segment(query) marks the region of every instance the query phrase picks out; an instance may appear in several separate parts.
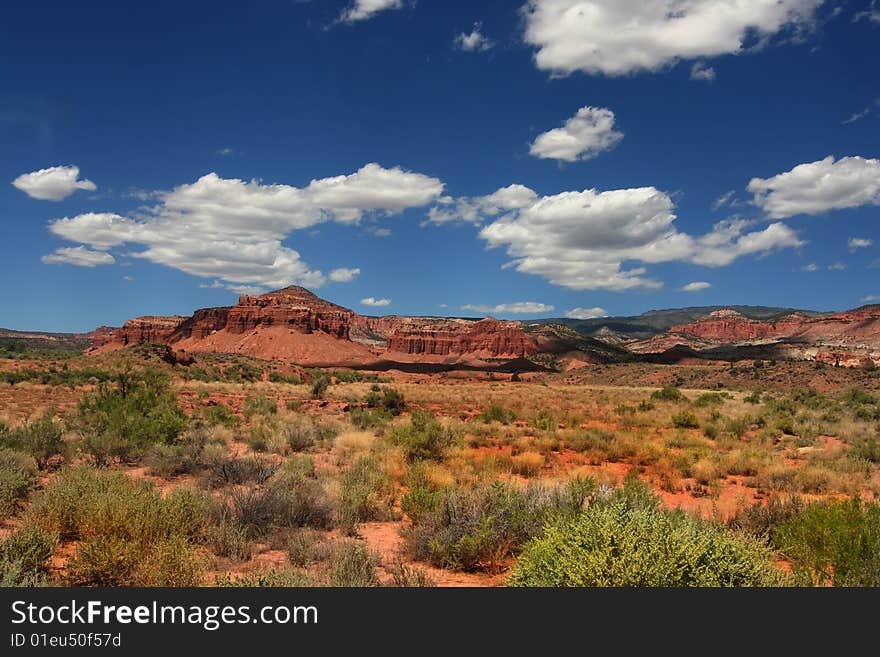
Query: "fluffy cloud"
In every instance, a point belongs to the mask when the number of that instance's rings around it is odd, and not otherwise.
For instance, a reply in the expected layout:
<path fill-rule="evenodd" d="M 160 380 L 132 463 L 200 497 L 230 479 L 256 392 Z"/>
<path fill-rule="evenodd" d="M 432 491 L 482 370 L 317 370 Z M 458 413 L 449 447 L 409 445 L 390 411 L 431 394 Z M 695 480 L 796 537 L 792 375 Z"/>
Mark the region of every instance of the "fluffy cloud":
<path fill-rule="evenodd" d="M 862 302 L 871 304 L 880 302 L 880 295 L 876 295 L 870 294 L 872 295 L 867 295 L 861 299 Z"/>
<path fill-rule="evenodd" d="M 819 270 L 819 266 L 815 263 L 811 263 L 801 267 L 802 272 L 803 271 L 808 272 L 815 272 Z"/>
<path fill-rule="evenodd" d="M 766 179 L 753 178 L 748 185 L 748 191 L 754 194 L 754 202 L 772 218 L 780 219 L 800 214 L 818 214 L 833 210 L 869 205 L 880 205 L 880 160 L 857 157 L 846 157 L 836 160 L 832 155 L 821 160 L 798 165 L 791 170 Z"/>
<path fill-rule="evenodd" d="M 528 207 L 536 201 L 537 195 L 534 191 L 522 185 L 515 184 L 501 189 L 490 195 L 481 197 L 467 197 L 455 198 L 448 196 L 441 197 L 436 205 L 429 210 L 428 217 L 428 222 L 438 224 L 461 222 L 479 224 L 487 217 L 492 217 L 506 211 L 517 210 Z"/>
<path fill-rule="evenodd" d="M 397 214 L 409 208 L 427 205 L 442 193 L 443 185 L 438 179 L 396 168 L 388 169 L 370 163 L 353 174 L 312 181 L 304 188 L 280 184 L 267 185 L 255 180 L 223 179 L 213 173 L 158 195 L 159 204 L 149 209 L 143 216 L 127 217 L 112 213 L 89 213 L 50 222 L 50 230 L 57 236 L 104 251 L 125 244 L 142 245 L 144 249 L 131 255 L 202 277 L 218 279 L 227 284 L 276 288 L 295 283 L 312 287 L 319 287 L 327 279 L 322 272 L 311 269 L 295 250 L 282 243 L 292 233 L 327 221 L 356 224 L 366 212 Z"/>
<path fill-rule="evenodd" d="M 850 251 L 854 252 L 861 248 L 870 248 L 873 244 L 873 240 L 868 238 L 861 238 L 851 237 L 848 241 L 848 246 Z"/>
<path fill-rule="evenodd" d="M 530 154 L 536 157 L 571 162 L 587 160 L 594 158 L 603 152 L 613 149 L 623 138 L 623 133 L 614 130 L 615 116 L 610 109 L 586 106 L 579 109 L 575 116 L 567 120 L 562 127 L 553 129 L 538 136 L 530 148 Z"/>
<path fill-rule="evenodd" d="M 373 297 L 366 297 L 368 298 L 361 299 L 360 303 L 363 305 L 373 307 L 385 307 L 391 304 L 391 299 L 377 299 Z"/>
<path fill-rule="evenodd" d="M 11 184 L 34 199 L 57 201 L 63 200 L 78 190 L 94 191 L 98 187 L 91 181 L 86 179 L 80 180 L 79 175 L 80 171 L 78 167 L 73 165 L 51 167 L 18 176 Z"/>
<path fill-rule="evenodd" d="M 752 37 L 766 38 L 788 27 L 795 27 L 808 23 L 823 0 L 530 0 L 523 9 L 526 22 L 524 41 L 537 48 L 534 59 L 538 68 L 560 76 L 578 72 L 616 76 L 642 71 L 658 71 L 682 59 L 691 60 L 740 53 Z"/>
<path fill-rule="evenodd" d="M 494 42 L 486 37 L 481 32 L 482 24 L 477 22 L 470 33 L 463 32 L 457 35 L 454 40 L 454 46 L 459 49 L 468 52 L 480 52 L 488 50 L 494 46 Z"/>
<path fill-rule="evenodd" d="M 730 205 L 735 201 L 734 197 L 736 192 L 734 190 L 730 190 L 717 198 L 712 204 L 712 210 L 717 211 L 723 207 Z"/>
<path fill-rule="evenodd" d="M 488 196 L 456 200 L 444 198 L 438 212 L 428 217 L 441 223 L 459 220 L 477 223 L 494 219 L 478 233 L 492 248 L 504 247 L 512 259 L 507 265 L 521 272 L 542 276 L 554 284 L 580 290 L 623 290 L 635 288 L 660 288 L 662 283 L 646 276 L 645 266 L 627 267 L 630 262 L 653 263 L 680 261 L 713 267 L 724 266 L 745 255 L 766 253 L 780 248 L 798 247 L 803 244 L 794 231 L 782 223 L 773 223 L 762 229 L 749 232 L 750 221 L 730 220 L 717 223 L 708 234 L 692 236 L 676 230 L 673 200 L 668 195 L 652 187 L 603 191 L 592 189 L 540 197 L 533 191 L 521 186 L 510 186 Z M 507 207 L 501 210 L 500 199 L 507 200 Z M 465 216 L 455 217 L 463 209 Z"/>
<path fill-rule="evenodd" d="M 711 287 L 710 283 L 703 281 L 695 281 L 687 284 L 681 287 L 681 291 L 688 292 L 695 292 L 707 289 Z"/>
<path fill-rule="evenodd" d="M 716 74 L 714 68 L 708 66 L 703 62 L 695 62 L 691 68 L 690 79 L 698 81 L 714 81 L 716 78 Z"/>
<path fill-rule="evenodd" d="M 600 307 L 588 308 L 577 307 L 567 311 L 565 314 L 566 318 L 583 320 L 609 316 L 606 310 Z"/>
<path fill-rule="evenodd" d="M 100 251 L 94 251 L 79 245 L 79 247 L 64 247 L 56 249 L 54 253 L 43 256 L 41 260 L 45 264 L 68 264 L 85 267 L 94 267 L 100 265 L 110 265 L 115 263 L 115 259 L 111 254 Z"/>
<path fill-rule="evenodd" d="M 534 314 L 550 312 L 554 310 L 554 306 L 536 302 L 513 302 L 515 303 L 501 304 L 493 306 L 468 304 L 461 306 L 461 310 L 497 315 L 506 314 Z"/>
<path fill-rule="evenodd" d="M 357 0 L 339 16 L 339 21 L 351 23 L 372 18 L 377 13 L 387 10 L 399 9 L 403 7 L 403 0 Z"/>
<path fill-rule="evenodd" d="M 847 269 L 847 265 L 841 262 L 837 262 L 828 266 L 828 271 L 843 271 Z"/>
<path fill-rule="evenodd" d="M 355 279 L 362 271 L 358 268 L 339 268 L 331 271 L 329 277 L 330 281 L 335 282 L 349 282 Z"/>

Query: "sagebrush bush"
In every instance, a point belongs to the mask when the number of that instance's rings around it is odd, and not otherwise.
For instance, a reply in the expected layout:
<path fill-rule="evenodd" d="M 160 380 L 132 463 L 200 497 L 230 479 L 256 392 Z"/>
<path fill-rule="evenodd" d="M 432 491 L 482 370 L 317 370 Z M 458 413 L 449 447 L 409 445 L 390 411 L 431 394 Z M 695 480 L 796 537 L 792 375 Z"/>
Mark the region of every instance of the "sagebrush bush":
<path fill-rule="evenodd" d="M 250 419 L 256 416 L 267 416 L 276 415 L 278 411 L 277 401 L 269 399 L 264 396 L 256 396 L 245 399 L 243 411 L 246 418 Z"/>
<path fill-rule="evenodd" d="M 54 420 L 54 411 L 48 411 L 33 421 L 27 421 L 16 427 L 11 428 L 5 427 L 0 431 L 0 448 L 10 449 L 26 453 L 33 457 L 39 469 L 45 469 L 52 458 L 66 453 L 66 444 L 63 439 L 64 430 L 62 425 Z"/>
<path fill-rule="evenodd" d="M 390 439 L 393 444 L 399 445 L 404 449 L 407 459 L 411 462 L 423 460 L 431 460 L 438 461 L 442 460 L 445 450 L 459 442 L 459 435 L 450 427 L 446 427 L 437 420 L 432 413 L 424 411 L 416 411 L 411 415 L 410 424 L 395 428 L 391 433 Z"/>
<path fill-rule="evenodd" d="M 204 540 L 207 532 L 211 502 L 209 496 L 188 489 L 179 489 L 163 497 L 146 482 L 134 482 L 121 473 L 104 473 L 85 466 L 64 469 L 34 498 L 25 515 L 27 520 L 60 537 L 78 541 L 76 553 L 69 562 L 69 583 L 76 585 L 119 586 L 192 586 L 201 579 L 203 567 L 195 549 L 196 544 Z"/>
<path fill-rule="evenodd" d="M 311 475 L 285 468 L 277 472 L 266 484 L 235 487 L 227 491 L 215 513 L 220 521 L 233 522 L 246 530 L 249 537 L 264 536 L 276 528 L 308 527 L 329 528 L 332 523 L 333 507 L 321 482 Z"/>
<path fill-rule="evenodd" d="M 171 390 L 169 378 L 161 372 L 146 370 L 142 372 L 123 370 L 117 374 L 113 385 L 102 383 L 94 393 L 87 393 L 79 403 L 74 424 L 82 436 L 83 449 L 94 457 L 98 464 L 105 465 L 115 459 L 129 461 L 137 459 L 151 446 L 157 444 L 173 444 L 187 425 L 187 416 L 179 406 L 176 394 Z"/>
<path fill-rule="evenodd" d="M 27 454 L 9 449 L 0 449 L 0 520 L 13 514 L 18 510 L 20 503 L 34 486 L 36 482 L 37 468 L 34 459 Z"/>
<path fill-rule="evenodd" d="M 48 564 L 58 542 L 58 536 L 32 523 L 27 523 L 10 534 L 0 542 L 0 587 L 23 586 L 36 586 L 45 584 Z"/>
<path fill-rule="evenodd" d="M 472 488 L 450 488 L 442 490 L 432 508 L 425 509 L 413 519 L 414 523 L 402 531 L 407 548 L 416 559 L 429 561 L 432 565 L 470 571 L 496 568 L 508 558 L 516 554 L 523 543 L 534 536 L 540 535 L 546 522 L 555 515 L 571 513 L 580 509 L 594 489 L 593 480 L 575 479 L 565 484 L 554 487 L 531 483 L 525 486 L 519 486 L 509 483 L 480 484 Z"/>
<path fill-rule="evenodd" d="M 664 401 L 679 401 L 684 399 L 684 396 L 681 392 L 678 387 L 672 386 L 667 386 L 650 394 L 652 399 Z"/>
<path fill-rule="evenodd" d="M 437 583 L 424 569 L 414 566 L 408 565 L 399 560 L 388 566 L 388 571 L 391 575 L 393 579 L 386 585 L 401 588 L 413 588 L 436 587 Z"/>
<path fill-rule="evenodd" d="M 679 413 L 672 415 L 671 420 L 672 426 L 676 428 L 693 429 L 699 428 L 699 419 L 692 413 L 684 411 Z"/>
<path fill-rule="evenodd" d="M 825 501 L 808 505 L 776 526 L 772 534 L 772 543 L 791 564 L 797 582 L 801 584 L 843 586 L 880 586 L 880 505 L 856 499 Z"/>
<path fill-rule="evenodd" d="M 510 586 L 576 586 L 581 587 L 614 586 L 622 587 L 637 586 L 676 587 L 703 586 L 775 586 L 785 583 L 785 576 L 774 564 L 772 552 L 755 539 L 689 516 L 681 511 L 665 511 L 656 507 L 630 506 L 622 497 L 606 501 L 594 500 L 586 510 L 548 526 L 543 535 L 527 544 L 506 583 Z"/>
<path fill-rule="evenodd" d="M 330 587 L 372 587 L 380 585 L 376 569 L 379 562 L 379 556 L 369 551 L 366 546 L 359 542 L 353 541 L 344 541 L 334 545 L 330 556 L 328 578 Z"/>
<path fill-rule="evenodd" d="M 242 587 L 251 588 L 258 587 L 262 588 L 275 587 L 287 588 L 316 586 L 316 583 L 307 572 L 300 570 L 288 570 L 271 569 L 264 571 L 233 577 L 227 573 L 215 578 L 214 587 Z"/>
<path fill-rule="evenodd" d="M 253 545 L 245 528 L 233 522 L 222 521 L 209 528 L 208 535 L 208 543 L 214 554 L 237 561 L 244 561 L 250 558 L 253 550 Z"/>
<path fill-rule="evenodd" d="M 360 457 L 342 477 L 340 483 L 340 494 L 337 512 L 339 526 L 348 531 L 353 531 L 357 523 L 374 520 L 389 520 L 395 517 L 393 506 L 395 494 L 395 485 L 373 457 Z"/>
<path fill-rule="evenodd" d="M 236 485 L 251 483 L 265 483 L 279 470 L 279 464 L 269 457 L 264 455 L 255 455 L 238 458 L 230 456 L 223 450 L 205 457 L 205 463 L 209 485 L 220 486 L 229 484 Z"/>

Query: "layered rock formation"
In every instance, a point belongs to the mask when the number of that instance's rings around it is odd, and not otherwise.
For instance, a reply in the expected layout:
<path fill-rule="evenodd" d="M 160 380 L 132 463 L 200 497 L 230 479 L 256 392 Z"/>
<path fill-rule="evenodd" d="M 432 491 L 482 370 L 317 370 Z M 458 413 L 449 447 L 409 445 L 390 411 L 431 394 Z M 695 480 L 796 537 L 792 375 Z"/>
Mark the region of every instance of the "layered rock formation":
<path fill-rule="evenodd" d="M 657 354 L 682 345 L 710 357 L 749 357 L 753 354 L 802 360 L 814 360 L 842 366 L 856 366 L 880 359 L 880 306 L 866 306 L 859 309 L 816 317 L 793 313 L 773 321 L 765 321 L 749 319 L 732 310 L 717 311 L 692 323 L 676 326 L 648 340 L 630 342 L 626 345 L 630 350 L 644 354 Z"/>
<path fill-rule="evenodd" d="M 526 333 L 518 322 L 505 322 L 490 318 L 474 322 L 463 320 L 439 322 L 432 325 L 399 330 L 390 335 L 387 346 L 388 352 L 395 354 L 487 358 L 518 358 L 536 354 L 539 350 L 537 343 Z"/>
<path fill-rule="evenodd" d="M 129 320 L 123 327 L 95 342 L 95 346 L 107 349 L 149 342 L 165 343 L 191 352 L 210 351 L 249 354 L 257 357 L 291 360 L 304 365 L 325 364 L 365 365 L 383 360 L 407 362 L 455 362 L 465 359 L 523 358 L 540 351 L 536 341 L 527 334 L 520 323 L 486 319 L 482 320 L 406 317 L 367 317 L 322 299 L 303 288 L 294 286 L 263 295 L 241 296 L 236 306 L 200 309 L 190 317 L 145 317 Z"/>

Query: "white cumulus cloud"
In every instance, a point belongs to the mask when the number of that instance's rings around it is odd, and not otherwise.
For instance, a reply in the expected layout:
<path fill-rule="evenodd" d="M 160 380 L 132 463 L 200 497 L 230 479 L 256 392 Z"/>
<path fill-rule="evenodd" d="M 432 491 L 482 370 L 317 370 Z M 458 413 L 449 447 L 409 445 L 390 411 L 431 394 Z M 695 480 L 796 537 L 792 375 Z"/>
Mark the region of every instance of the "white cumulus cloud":
<path fill-rule="evenodd" d="M 494 46 L 494 42 L 482 34 L 482 24 L 477 22 L 470 33 L 461 32 L 454 38 L 454 46 L 459 49 L 468 52 L 480 52 L 488 50 Z"/>
<path fill-rule="evenodd" d="M 681 291 L 688 292 L 695 292 L 707 289 L 711 287 L 710 283 L 703 281 L 696 281 L 687 284 L 681 287 Z"/>
<path fill-rule="evenodd" d="M 873 244 L 873 240 L 868 238 L 863 238 L 851 237 L 848 241 L 848 246 L 850 251 L 854 252 L 859 249 L 871 247 Z"/>
<path fill-rule="evenodd" d="M 362 271 L 358 268 L 339 268 L 331 271 L 329 277 L 330 281 L 335 282 L 349 282 L 355 279 Z"/>
<path fill-rule="evenodd" d="M 80 169 L 76 166 L 56 166 L 20 175 L 11 184 L 34 199 L 57 201 L 63 200 L 78 190 L 94 191 L 98 188 L 92 181 L 85 179 L 79 180 Z"/>
<path fill-rule="evenodd" d="M 538 68 L 560 76 L 578 72 L 616 76 L 645 71 L 658 71 L 682 60 L 695 60 L 740 53 L 753 41 L 767 38 L 788 27 L 796 28 L 808 23 L 823 0 L 530 0 L 523 9 L 526 25 L 524 38 L 526 43 L 536 48 L 535 61 Z"/>
<path fill-rule="evenodd" d="M 836 160 L 832 155 L 821 160 L 797 165 L 791 170 L 766 179 L 753 178 L 748 185 L 748 191 L 754 195 L 754 202 L 772 218 L 780 219 L 800 214 L 820 214 L 828 211 L 868 205 L 880 205 L 880 160 L 863 158 L 858 156 L 846 157 Z"/>
<path fill-rule="evenodd" d="M 802 271 L 809 272 L 815 272 L 819 270 L 819 266 L 815 263 L 810 263 L 800 268 Z"/>
<path fill-rule="evenodd" d="M 105 252 L 90 250 L 83 246 L 77 247 L 64 247 L 56 249 L 54 253 L 43 256 L 41 259 L 44 264 L 68 264 L 85 267 L 94 267 L 100 265 L 110 265 L 115 263 L 115 258 L 110 254 Z"/>
<path fill-rule="evenodd" d="M 391 304 L 391 299 L 377 299 L 373 297 L 366 297 L 368 298 L 361 299 L 360 303 L 363 305 L 373 307 L 385 307 Z"/>
<path fill-rule="evenodd" d="M 505 247 L 512 260 L 505 265 L 521 272 L 541 276 L 554 284 L 580 290 L 650 288 L 662 288 L 662 283 L 647 276 L 647 268 L 629 263 L 687 262 L 712 267 L 727 266 L 741 256 L 768 253 L 776 249 L 798 247 L 804 244 L 793 229 L 778 221 L 762 229 L 750 231 L 751 222 L 739 219 L 718 222 L 706 235 L 694 236 L 678 231 L 675 225 L 674 203 L 667 194 L 651 187 L 602 191 L 590 189 L 540 197 L 531 189 L 518 185 L 504 188 L 487 197 L 442 198 L 429 215 L 429 222 L 446 223 L 458 220 L 478 224 L 494 218 L 478 235 L 492 247 Z M 508 201 L 504 209 L 500 208 L 500 197 Z"/>
<path fill-rule="evenodd" d="M 222 178 L 212 173 L 158 195 L 159 203 L 141 214 L 128 217 L 113 213 L 89 213 L 50 222 L 50 231 L 57 236 L 101 250 L 128 244 L 145 247 L 129 255 L 171 267 L 199 277 L 217 279 L 228 285 L 246 285 L 277 289 L 294 283 L 316 288 L 326 282 L 326 276 L 303 261 L 298 252 L 283 243 L 292 233 L 329 221 L 354 225 L 368 212 L 397 214 L 409 208 L 424 206 L 441 196 L 444 184 L 438 179 L 396 168 L 386 169 L 377 164 L 368 164 L 355 173 L 312 181 L 304 187 Z"/>
<path fill-rule="evenodd" d="M 623 138 L 623 133 L 615 130 L 615 116 L 613 111 L 605 108 L 585 106 L 579 109 L 575 116 L 567 120 L 562 127 L 553 129 L 538 136 L 530 148 L 530 154 L 538 158 L 553 159 L 568 162 L 587 160 L 594 158 L 603 152 L 613 149 Z"/>
<path fill-rule="evenodd" d="M 377 13 L 388 10 L 399 9 L 403 7 L 403 0 L 354 0 L 356 1 L 339 16 L 339 21 L 351 23 L 372 18 Z"/>
<path fill-rule="evenodd" d="M 608 312 L 604 309 L 600 307 L 588 308 L 577 307 L 570 310 L 566 311 L 565 316 L 566 318 L 582 320 L 604 317 L 608 317 Z"/>
<path fill-rule="evenodd" d="M 536 302 L 513 302 L 515 303 L 500 304 L 493 306 L 468 304 L 461 306 L 461 310 L 497 315 L 506 314 L 534 314 L 550 312 L 554 310 L 554 306 Z"/>

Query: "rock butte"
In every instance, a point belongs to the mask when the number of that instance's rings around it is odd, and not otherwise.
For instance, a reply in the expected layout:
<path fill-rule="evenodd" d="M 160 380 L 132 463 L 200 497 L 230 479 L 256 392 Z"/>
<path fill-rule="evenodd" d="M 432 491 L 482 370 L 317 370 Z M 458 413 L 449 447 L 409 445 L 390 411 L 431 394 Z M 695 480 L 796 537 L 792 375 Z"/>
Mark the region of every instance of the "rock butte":
<path fill-rule="evenodd" d="M 190 317 L 142 317 L 128 320 L 121 329 L 101 328 L 90 334 L 95 349 L 108 350 L 149 342 L 169 345 L 178 351 L 236 353 L 266 359 L 279 359 L 307 366 L 331 366 L 367 367 L 383 363 L 485 364 L 491 361 L 508 360 L 524 364 L 547 355 L 563 370 L 623 359 L 628 351 L 655 362 L 708 359 L 773 357 L 819 361 L 846 366 L 864 365 L 871 360 L 880 360 L 880 306 L 867 306 L 850 311 L 814 317 L 795 312 L 770 320 L 753 320 L 731 309 L 716 310 L 692 322 L 671 327 L 646 340 L 626 339 L 606 327 L 596 330 L 593 340 L 556 325 L 485 319 L 392 316 L 376 317 L 363 315 L 320 298 L 302 287 L 293 286 L 265 294 L 241 296 L 235 306 L 199 309 Z"/>

